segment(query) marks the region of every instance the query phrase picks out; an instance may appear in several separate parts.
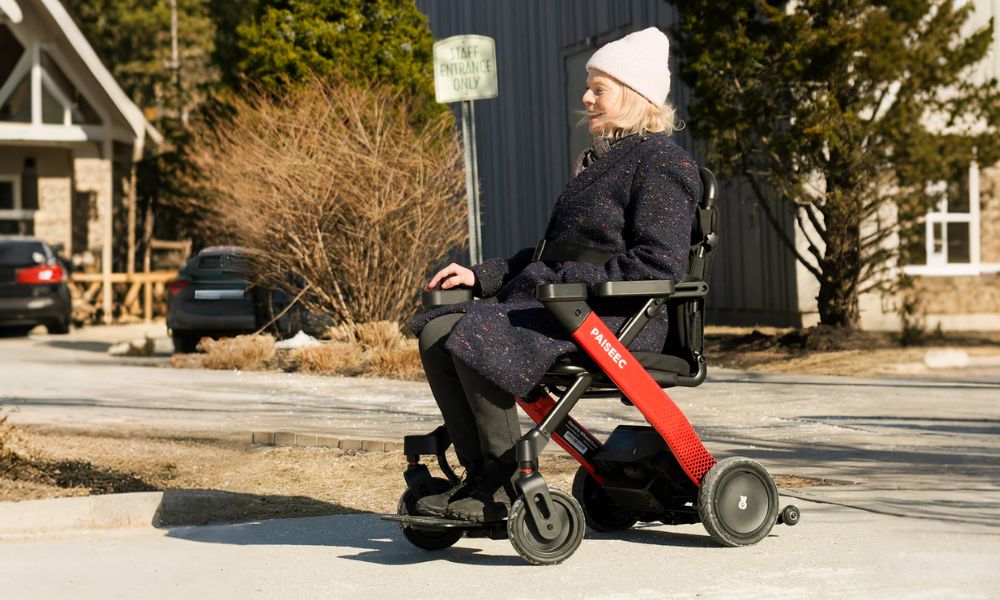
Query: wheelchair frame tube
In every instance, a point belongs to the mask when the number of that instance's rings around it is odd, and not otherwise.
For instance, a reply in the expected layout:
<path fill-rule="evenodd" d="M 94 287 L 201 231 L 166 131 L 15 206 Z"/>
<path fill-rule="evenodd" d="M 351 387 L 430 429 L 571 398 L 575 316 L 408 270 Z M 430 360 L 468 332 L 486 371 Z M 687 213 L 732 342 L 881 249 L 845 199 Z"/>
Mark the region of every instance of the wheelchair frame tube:
<path fill-rule="evenodd" d="M 667 443 L 681 467 L 695 485 L 699 487 L 704 476 L 716 463 L 685 416 L 668 395 L 617 338 L 596 313 L 591 310 L 572 333 L 573 339 L 598 365 L 621 390 Z"/>
<path fill-rule="evenodd" d="M 600 441 L 574 419 L 567 415 L 562 424 L 552 432 L 551 438 L 570 455 L 600 484 L 604 484 L 604 477 L 598 474 L 595 467 L 590 459 L 603 445 Z M 528 401 L 519 397 L 515 397 L 517 403 L 536 424 L 540 425 L 552 411 L 557 402 L 550 394 L 542 393 Z"/>

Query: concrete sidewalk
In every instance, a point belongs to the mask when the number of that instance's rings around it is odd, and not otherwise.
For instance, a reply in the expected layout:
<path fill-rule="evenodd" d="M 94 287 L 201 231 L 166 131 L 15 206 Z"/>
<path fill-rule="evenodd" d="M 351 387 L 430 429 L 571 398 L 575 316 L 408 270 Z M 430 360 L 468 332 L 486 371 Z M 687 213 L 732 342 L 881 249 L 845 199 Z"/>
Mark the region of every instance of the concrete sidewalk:
<path fill-rule="evenodd" d="M 267 521 L 247 524 L 181 528 L 0 543 L 0 578 L 18 599 L 65 598 L 377 598 L 408 600 L 416 598 L 514 599 L 543 598 L 634 600 L 673 598 L 995 598 L 1000 585 L 1000 539 L 993 528 L 914 521 L 808 502 L 800 504 L 804 518 L 797 527 L 779 527 L 757 546 L 725 549 L 714 545 L 700 526 L 642 527 L 618 534 L 588 533 L 579 550 L 562 565 L 534 568 L 521 560 L 506 540 L 461 540 L 452 548 L 438 552 L 421 551 L 405 542 L 395 525 L 370 514 Z"/>

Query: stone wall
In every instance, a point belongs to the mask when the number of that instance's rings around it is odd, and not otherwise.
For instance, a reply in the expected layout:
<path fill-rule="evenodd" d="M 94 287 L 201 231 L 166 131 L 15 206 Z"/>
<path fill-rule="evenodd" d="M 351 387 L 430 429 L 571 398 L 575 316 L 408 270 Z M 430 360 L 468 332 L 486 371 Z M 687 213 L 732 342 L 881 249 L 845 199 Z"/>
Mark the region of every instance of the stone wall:
<path fill-rule="evenodd" d="M 1000 264 L 1000 164 L 980 170 L 980 214 L 981 262 L 987 264 Z"/>
<path fill-rule="evenodd" d="M 71 250 L 71 196 L 70 192 L 71 182 L 70 176 L 63 177 L 39 177 L 38 185 L 39 199 L 39 209 L 35 212 L 34 225 L 35 235 L 51 244 L 62 244 L 64 254 Z"/>
<path fill-rule="evenodd" d="M 75 182 L 75 192 L 92 192 L 96 194 L 96 218 L 89 219 L 88 228 L 88 249 L 98 259 L 100 258 L 104 236 L 104 218 L 112 197 L 111 178 L 111 161 L 98 157 L 83 157 L 77 156 L 74 160 Z"/>
<path fill-rule="evenodd" d="M 1000 275 L 993 273 L 976 276 L 915 277 L 915 289 L 921 301 L 921 309 L 930 314 L 949 315 L 983 313 L 1000 313 Z"/>

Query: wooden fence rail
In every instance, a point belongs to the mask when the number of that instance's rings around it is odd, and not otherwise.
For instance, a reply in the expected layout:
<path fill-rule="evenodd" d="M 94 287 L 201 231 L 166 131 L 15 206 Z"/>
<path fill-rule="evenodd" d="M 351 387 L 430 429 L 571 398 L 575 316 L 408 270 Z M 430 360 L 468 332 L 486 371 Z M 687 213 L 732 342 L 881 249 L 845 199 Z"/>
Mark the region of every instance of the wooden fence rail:
<path fill-rule="evenodd" d="M 167 283 L 178 276 L 178 271 L 155 271 L 147 273 L 110 273 L 110 281 L 112 285 L 112 313 L 120 321 L 140 319 L 150 323 L 156 312 L 156 305 L 165 306 Z M 100 273 L 75 273 L 70 276 L 69 287 L 73 298 L 74 320 L 83 321 L 94 321 L 98 308 L 103 305 L 103 289 L 104 275 Z"/>

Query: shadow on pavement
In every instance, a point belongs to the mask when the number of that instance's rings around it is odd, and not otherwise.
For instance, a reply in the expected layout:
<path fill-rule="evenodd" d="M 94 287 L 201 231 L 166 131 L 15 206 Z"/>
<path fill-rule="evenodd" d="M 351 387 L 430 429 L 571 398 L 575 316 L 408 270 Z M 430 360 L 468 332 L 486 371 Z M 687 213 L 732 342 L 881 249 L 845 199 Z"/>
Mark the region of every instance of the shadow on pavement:
<path fill-rule="evenodd" d="M 421 550 L 405 540 L 396 524 L 381 520 L 376 514 L 355 514 L 333 518 L 323 517 L 275 520 L 224 526 L 193 527 L 173 528 L 168 533 L 169 537 L 205 543 L 244 545 L 286 545 L 335 547 L 339 550 L 354 549 L 359 552 L 339 554 L 340 558 L 384 565 L 409 565 L 440 560 L 471 565 L 532 567 L 520 558 L 506 540 L 476 542 L 489 544 L 488 553 L 467 546 L 464 538 L 451 548 L 438 551 Z M 596 540 L 617 540 L 650 545 L 699 548 L 718 548 L 709 536 L 654 529 L 650 526 L 640 526 L 626 532 L 610 533 L 598 533 L 588 530 L 585 538 Z"/>
<path fill-rule="evenodd" d="M 91 341 L 55 340 L 44 341 L 44 345 L 57 349 L 74 350 L 102 353 L 106 354 L 108 349 L 113 345 L 105 342 Z"/>

